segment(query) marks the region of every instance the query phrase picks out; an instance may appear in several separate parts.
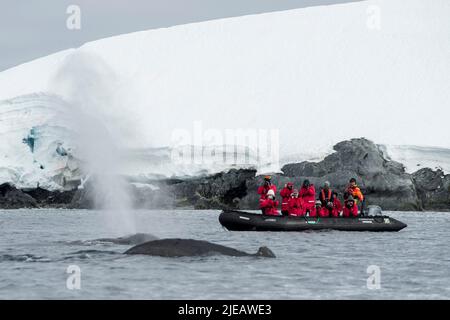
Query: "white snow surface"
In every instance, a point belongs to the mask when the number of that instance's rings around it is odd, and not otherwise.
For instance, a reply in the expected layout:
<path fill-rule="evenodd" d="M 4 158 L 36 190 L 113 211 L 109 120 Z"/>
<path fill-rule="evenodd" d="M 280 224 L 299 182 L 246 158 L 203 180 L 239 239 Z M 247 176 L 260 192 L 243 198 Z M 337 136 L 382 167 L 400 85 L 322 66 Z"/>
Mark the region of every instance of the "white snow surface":
<path fill-rule="evenodd" d="M 409 146 L 387 145 L 383 147 L 388 158 L 401 163 L 405 165 L 406 172 L 411 173 L 423 168 L 430 168 L 434 170 L 440 169 L 446 174 L 450 173 L 450 149 L 433 147 Z"/>
<path fill-rule="evenodd" d="M 181 165 L 169 160 L 174 147 L 171 134 L 177 129 L 193 130 L 193 122 L 200 121 L 205 130 L 212 129 L 223 132 L 227 129 L 278 129 L 280 163 L 305 160 L 319 160 L 332 151 L 333 144 L 346 139 L 363 136 L 386 146 L 389 157 L 404 163 L 409 171 L 425 166 L 449 170 L 450 131 L 448 127 L 450 111 L 450 1 L 444 0 L 373 0 L 308 8 L 223 19 L 127 34 L 87 43 L 79 48 L 62 51 L 24 64 L 0 73 L 0 178 L 0 182 L 10 181 L 20 186 L 35 186 L 37 182 L 50 188 L 61 188 L 62 179 L 76 179 L 83 175 L 77 153 L 76 130 L 72 120 L 74 106 L 100 120 L 120 146 L 127 149 L 127 164 L 124 173 L 143 177 L 199 174 L 223 170 L 234 165 L 204 163 Z M 22 141 L 33 130 L 37 137 L 33 151 Z M 378 12 L 380 28 L 370 28 L 370 22 Z M 208 140 L 201 142 L 209 148 L 222 143 Z M 196 145 L 194 134 L 183 142 L 187 145 Z M 56 152 L 58 145 L 67 151 L 67 156 Z M 269 164 L 270 169 L 258 167 L 260 171 L 278 171 Z"/>

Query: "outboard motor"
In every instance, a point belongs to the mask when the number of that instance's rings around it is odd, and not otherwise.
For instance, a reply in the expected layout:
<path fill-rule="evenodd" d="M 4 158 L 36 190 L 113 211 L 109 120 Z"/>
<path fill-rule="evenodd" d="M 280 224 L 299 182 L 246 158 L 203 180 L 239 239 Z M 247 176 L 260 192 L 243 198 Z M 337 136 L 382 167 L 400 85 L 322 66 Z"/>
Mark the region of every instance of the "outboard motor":
<path fill-rule="evenodd" d="M 367 211 L 369 216 L 382 216 L 382 210 L 380 206 L 376 205 L 371 205 L 367 207 Z"/>

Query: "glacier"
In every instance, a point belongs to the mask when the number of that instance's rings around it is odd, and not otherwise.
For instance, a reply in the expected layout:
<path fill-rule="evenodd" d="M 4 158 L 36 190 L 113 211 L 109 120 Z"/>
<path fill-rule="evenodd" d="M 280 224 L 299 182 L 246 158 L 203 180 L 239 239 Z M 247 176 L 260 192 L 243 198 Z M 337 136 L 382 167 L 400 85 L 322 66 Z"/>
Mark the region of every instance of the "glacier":
<path fill-rule="evenodd" d="M 181 164 L 171 161 L 172 148 L 171 133 L 178 129 L 190 130 L 194 121 L 200 121 L 205 127 L 220 130 L 246 128 L 279 130 L 280 164 L 304 160 L 319 160 L 332 151 L 331 147 L 339 141 L 363 136 L 384 146 L 390 159 L 403 162 L 409 171 L 425 166 L 450 170 L 450 132 L 448 128 L 450 92 L 450 2 L 445 0 L 426 1 L 422 0 L 371 0 L 359 2 L 315 7 L 215 20 L 116 36 L 95 41 L 23 64 L 0 73 L 0 182 L 11 182 L 20 187 L 34 187 L 38 184 L 49 189 L 69 188 L 88 174 L 78 138 L 84 125 L 74 122 L 74 112 L 82 112 L 97 120 L 124 151 L 121 173 L 134 177 L 137 184 L 156 177 L 185 176 L 213 173 L 234 166 L 227 164 Z M 374 6 L 380 10 L 380 29 L 370 28 L 366 23 Z M 251 154 L 249 166 L 260 165 Z M 212 144 L 201 148 L 223 151 Z M 270 163 L 265 163 L 257 169 L 263 172 Z"/>

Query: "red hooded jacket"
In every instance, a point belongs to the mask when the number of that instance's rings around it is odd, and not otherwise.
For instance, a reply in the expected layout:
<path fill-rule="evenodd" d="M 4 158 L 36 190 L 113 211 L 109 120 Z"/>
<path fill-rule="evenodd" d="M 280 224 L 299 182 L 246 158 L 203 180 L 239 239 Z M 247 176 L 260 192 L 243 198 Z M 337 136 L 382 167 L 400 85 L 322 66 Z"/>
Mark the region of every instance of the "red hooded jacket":
<path fill-rule="evenodd" d="M 277 189 L 276 186 L 272 184 L 273 185 L 267 186 L 264 185 L 259 187 L 258 188 L 257 192 L 260 196 L 260 201 L 259 199 L 260 208 L 262 208 L 262 203 L 267 197 L 267 193 L 271 188 L 275 194 Z"/>
<path fill-rule="evenodd" d="M 356 217 L 358 214 L 358 207 L 355 202 L 355 204 L 351 207 L 349 208 L 345 205 L 344 204 L 343 213 L 343 217 L 349 217 L 351 216 Z"/>
<path fill-rule="evenodd" d="M 312 212 L 313 213 L 315 217 L 315 188 L 313 184 L 312 184 L 308 187 L 306 187 L 302 186 L 299 192 L 299 197 L 302 198 L 303 202 L 304 212 L 306 213 L 307 210 L 310 210 L 310 216 Z"/>
<path fill-rule="evenodd" d="M 279 215 L 277 208 L 279 204 L 279 202 L 275 200 L 269 199 L 264 199 L 261 204 L 261 208 L 264 209 L 264 214 L 267 215 Z"/>
<path fill-rule="evenodd" d="M 289 211 L 288 202 L 291 197 L 293 190 L 292 188 L 284 187 L 280 192 L 280 196 L 282 197 L 281 210 L 284 211 Z"/>
<path fill-rule="evenodd" d="M 329 217 L 330 215 L 330 210 L 328 208 L 324 207 L 320 207 L 320 210 L 318 210 L 318 216 L 321 217 Z"/>
<path fill-rule="evenodd" d="M 339 215 L 342 210 L 342 205 L 338 198 L 336 197 L 334 197 L 333 202 L 333 207 L 330 211 L 326 206 L 322 206 L 320 211 L 319 214 L 320 217 L 326 217 L 330 216 L 335 217 L 339 217 Z"/>
<path fill-rule="evenodd" d="M 331 214 L 334 217 L 339 217 L 340 212 L 342 211 L 342 205 L 340 201 L 337 197 L 335 197 L 333 203 L 334 206 L 333 207 Z"/>
<path fill-rule="evenodd" d="M 291 197 L 288 200 L 288 212 L 290 216 L 302 216 L 304 215 L 303 206 L 303 202 L 301 198 L 297 198 Z"/>

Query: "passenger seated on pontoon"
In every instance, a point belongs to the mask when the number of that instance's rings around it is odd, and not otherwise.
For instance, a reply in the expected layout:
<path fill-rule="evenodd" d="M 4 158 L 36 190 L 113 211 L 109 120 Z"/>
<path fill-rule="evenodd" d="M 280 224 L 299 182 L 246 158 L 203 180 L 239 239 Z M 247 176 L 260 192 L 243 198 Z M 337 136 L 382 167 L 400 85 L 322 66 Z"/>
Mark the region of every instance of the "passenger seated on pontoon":
<path fill-rule="evenodd" d="M 279 203 L 275 198 L 275 193 L 271 188 L 267 193 L 266 199 L 261 203 L 261 208 L 264 215 L 280 215 L 277 208 L 279 204 Z"/>
<path fill-rule="evenodd" d="M 303 202 L 303 210 L 304 214 L 308 214 L 310 216 L 316 216 L 315 201 L 315 189 L 314 185 L 310 183 L 308 179 L 305 179 L 299 192 L 299 195 Z"/>
<path fill-rule="evenodd" d="M 320 200 L 316 200 L 315 204 L 314 213 L 312 216 L 310 212 L 310 216 L 315 217 L 315 216 L 319 216 L 320 218 L 321 211 L 322 205 L 321 207 L 321 202 Z"/>
<path fill-rule="evenodd" d="M 267 199 L 267 195 L 269 190 L 273 190 L 274 193 L 274 195 L 277 189 L 275 185 L 271 183 L 271 176 L 267 175 L 264 177 L 264 181 L 263 185 L 258 187 L 257 192 L 260 196 L 259 203 L 260 208 L 263 212 L 264 214 L 264 211 L 262 207 L 262 203 Z"/>
<path fill-rule="evenodd" d="M 339 217 L 342 211 L 342 204 L 338 197 L 338 193 L 337 192 L 333 192 L 333 206 L 331 210 L 331 216 L 334 217 Z"/>
<path fill-rule="evenodd" d="M 293 192 L 293 184 L 292 182 L 288 182 L 280 192 L 280 196 L 282 197 L 281 210 L 282 215 L 289 215 L 288 202 Z"/>
<path fill-rule="evenodd" d="M 331 196 L 325 199 L 328 201 L 323 201 L 321 198 L 322 205 L 320 211 L 321 209 L 319 216 L 324 217 L 329 217 L 327 216 L 335 217 L 339 217 L 340 214 L 342 210 L 342 205 L 339 199 L 338 200 L 338 196 L 337 192 L 332 192 Z"/>
<path fill-rule="evenodd" d="M 332 203 L 330 202 L 328 202 L 326 206 L 321 205 L 317 210 L 316 208 L 319 217 L 329 217 L 330 215 L 330 211 L 331 211 L 330 207 L 332 207 Z"/>
<path fill-rule="evenodd" d="M 356 217 L 358 214 L 358 208 L 353 197 L 354 196 L 349 195 L 347 199 L 345 200 L 344 204 L 343 213 L 343 217 Z"/>
<path fill-rule="evenodd" d="M 303 216 L 304 214 L 303 207 L 303 203 L 301 198 L 299 198 L 298 190 L 294 189 L 288 201 L 288 210 L 289 216 Z"/>

